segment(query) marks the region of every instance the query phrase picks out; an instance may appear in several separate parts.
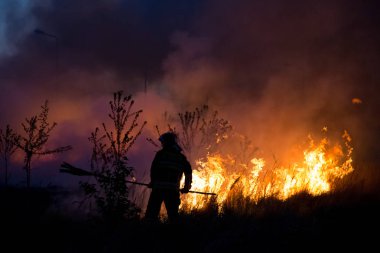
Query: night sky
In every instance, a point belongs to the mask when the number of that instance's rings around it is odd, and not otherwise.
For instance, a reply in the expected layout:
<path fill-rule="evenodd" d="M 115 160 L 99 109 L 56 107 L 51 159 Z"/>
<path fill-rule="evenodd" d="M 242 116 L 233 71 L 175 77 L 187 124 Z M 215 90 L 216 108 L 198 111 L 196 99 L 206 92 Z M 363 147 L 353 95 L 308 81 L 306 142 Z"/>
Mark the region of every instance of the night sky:
<path fill-rule="evenodd" d="M 356 163 L 360 166 L 377 166 L 380 162 L 379 154 L 380 128 L 379 111 L 380 57 L 380 2 L 373 0 L 358 1 L 342 0 L 317 1 L 305 0 L 270 0 L 266 1 L 246 0 L 164 0 L 160 1 L 152 0 L 0 0 L 0 127 L 4 129 L 7 123 L 20 132 L 24 118 L 37 114 L 45 100 L 49 100 L 49 119 L 59 124 L 52 133 L 48 146 L 73 145 L 72 151 L 36 160 L 32 166 L 32 184 L 76 184 L 72 176 L 59 174 L 59 166 L 63 160 L 84 167 L 89 167 L 91 148 L 88 138 L 93 130 L 103 122 L 107 122 L 108 104 L 113 92 L 120 90 L 132 95 L 136 102 L 135 108 L 144 110 L 142 118 L 149 122 L 131 153 L 130 162 L 143 176 L 149 168 L 155 149 L 144 138 L 156 138 L 154 126 L 159 123 L 164 111 L 174 114 L 206 104 L 219 111 L 222 117 L 230 121 L 236 132 L 246 135 L 259 147 L 263 154 L 282 156 L 290 146 L 311 133 L 317 133 L 324 125 L 334 132 L 348 131 L 352 137 Z M 12 164 L 11 183 L 18 184 L 22 179 L 22 156 L 16 155 Z M 39 29 L 52 36 L 36 33 L 34 29 Z M 353 98 L 359 98 L 362 103 L 352 103 Z"/>

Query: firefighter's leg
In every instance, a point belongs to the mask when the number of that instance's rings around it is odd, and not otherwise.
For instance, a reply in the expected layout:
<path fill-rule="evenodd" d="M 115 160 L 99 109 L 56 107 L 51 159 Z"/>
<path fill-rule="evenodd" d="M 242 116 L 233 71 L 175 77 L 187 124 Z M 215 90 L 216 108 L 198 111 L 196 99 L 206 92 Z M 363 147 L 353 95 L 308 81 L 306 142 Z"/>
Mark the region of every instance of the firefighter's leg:
<path fill-rule="evenodd" d="M 145 215 L 145 219 L 151 220 L 155 221 L 158 220 L 158 216 L 160 211 L 162 200 L 163 202 L 163 195 L 162 190 L 158 189 L 153 189 L 149 198 L 149 199 L 146 212 Z"/>
<path fill-rule="evenodd" d="M 169 221 L 175 222 L 178 218 L 179 207 L 180 203 L 180 195 L 179 191 L 175 190 L 167 190 L 165 193 L 164 200 L 165 206 L 167 210 Z"/>

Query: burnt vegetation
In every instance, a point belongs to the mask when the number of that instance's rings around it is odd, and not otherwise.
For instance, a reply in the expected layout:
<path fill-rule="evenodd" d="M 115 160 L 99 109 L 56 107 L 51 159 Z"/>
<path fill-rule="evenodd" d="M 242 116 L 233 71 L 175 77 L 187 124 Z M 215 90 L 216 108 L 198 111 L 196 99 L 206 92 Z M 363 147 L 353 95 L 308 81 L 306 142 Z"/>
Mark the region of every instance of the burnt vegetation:
<path fill-rule="evenodd" d="M 335 184 L 332 191 L 316 196 L 301 192 L 285 200 L 279 200 L 273 197 L 262 198 L 258 201 L 253 201 L 239 192 L 238 183 L 223 205 L 221 213 L 214 199 L 208 199 L 208 204 L 204 209 L 181 213 L 179 222 L 175 224 L 165 222 L 152 224 L 141 219 L 140 210 L 129 198 L 129 189 L 126 180 L 133 177 L 134 169 L 128 163 L 128 153 L 146 125 L 146 121 L 140 122 L 141 110 L 133 110 L 134 102 L 130 96 L 124 96 L 122 91 L 114 93 L 113 99 L 109 102 L 111 127 L 104 123 L 90 134 L 89 140 L 93 147 L 89 174 L 93 176 L 91 181 L 79 183 L 85 195 L 81 206 L 92 205 L 98 215 L 80 216 L 55 209 L 57 196 L 63 194 L 61 189 L 50 187 L 42 188 L 29 187 L 25 188 L 3 187 L 0 192 L 1 207 L 0 212 L 2 228 L 5 233 L 3 247 L 11 248 L 15 251 L 28 250 L 63 252 L 248 252 L 290 252 L 335 250 L 342 251 L 359 247 L 362 252 L 376 246 L 377 229 L 379 224 L 380 202 L 380 192 L 378 188 L 380 174 L 377 168 L 368 168 L 361 164 L 355 164 L 356 170 Z M 229 122 L 220 117 L 216 111 L 210 112 L 207 106 L 200 109 L 179 113 L 174 125 L 173 120 L 167 124 L 168 129 L 178 133 L 185 152 L 194 157 L 200 156 L 198 152 L 212 152 L 219 149 L 226 138 L 237 138 L 237 148 L 241 149 L 239 163 L 247 163 L 257 149 L 250 140 L 243 136 L 233 136 Z M 40 115 L 27 119 L 24 129 L 27 135 L 22 138 L 7 126 L 6 130 L 1 132 L 1 152 L 3 161 L 7 161 L 17 147 L 22 147 L 27 155 L 25 162 L 30 168 L 30 162 L 33 155 L 66 151 L 67 147 L 48 150 L 42 149 L 55 125 L 47 124 L 48 107 L 46 103 Z M 157 134 L 161 130 L 156 126 Z M 151 143 L 155 144 L 154 140 L 148 139 Z"/>

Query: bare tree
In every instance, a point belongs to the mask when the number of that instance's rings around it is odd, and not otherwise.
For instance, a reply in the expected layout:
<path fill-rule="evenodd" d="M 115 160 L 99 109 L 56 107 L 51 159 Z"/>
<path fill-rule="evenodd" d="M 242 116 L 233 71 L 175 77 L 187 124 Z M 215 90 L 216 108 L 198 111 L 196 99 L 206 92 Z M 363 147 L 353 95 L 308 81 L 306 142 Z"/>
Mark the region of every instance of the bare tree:
<path fill-rule="evenodd" d="M 16 145 L 19 140 L 20 137 L 15 132 L 9 125 L 7 125 L 4 133 L 2 129 L 0 129 L 0 147 L 1 159 L 3 160 L 4 164 L 4 170 L 5 168 L 4 174 L 5 178 L 4 181 L 6 187 L 8 184 L 8 166 L 9 160 L 12 155 L 17 149 L 17 145 Z"/>
<path fill-rule="evenodd" d="M 133 217 L 138 214 L 138 209 L 128 198 L 129 192 L 126 179 L 133 176 L 133 167 L 127 165 L 128 159 L 126 155 L 141 133 L 146 124 L 145 120 L 140 126 L 138 122 L 142 110 L 132 111 L 134 102 L 130 96 L 123 96 L 123 91 L 118 91 L 113 94 L 113 100 L 109 102 L 110 106 L 111 112 L 108 116 L 112 121 L 112 130 L 108 129 L 105 123 L 102 124 L 103 135 L 97 127 L 88 140 L 93 144 L 93 150 L 91 160 L 91 171 L 95 177 L 96 183 L 81 182 L 81 187 L 85 190 L 86 200 L 94 199 L 97 207 L 104 218 L 111 219 L 119 219 L 126 216 Z"/>
<path fill-rule="evenodd" d="M 57 126 L 57 123 L 50 124 L 48 121 L 48 115 L 49 111 L 48 102 L 46 99 L 45 103 L 41 106 L 42 110 L 39 114 L 25 119 L 26 123 L 22 123 L 23 131 L 24 129 L 25 135 L 23 136 L 21 135 L 16 144 L 25 154 L 24 162 L 25 166 L 27 187 L 30 188 L 31 176 L 31 165 L 32 159 L 34 155 L 46 155 L 50 154 L 59 153 L 72 149 L 72 146 L 64 146 L 52 149 L 44 149 L 47 142 L 53 129 Z"/>

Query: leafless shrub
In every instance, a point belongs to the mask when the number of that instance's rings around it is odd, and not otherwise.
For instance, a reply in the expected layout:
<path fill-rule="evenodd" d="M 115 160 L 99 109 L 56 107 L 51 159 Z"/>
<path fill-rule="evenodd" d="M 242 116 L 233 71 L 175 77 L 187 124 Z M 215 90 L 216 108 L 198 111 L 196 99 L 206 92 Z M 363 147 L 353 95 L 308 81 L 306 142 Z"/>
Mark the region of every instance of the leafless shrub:
<path fill-rule="evenodd" d="M 21 124 L 25 133 L 19 137 L 16 143 L 17 147 L 21 149 L 25 153 L 24 164 L 24 168 L 26 172 L 27 181 L 27 187 L 30 187 L 31 179 L 31 166 L 32 158 L 36 155 L 46 155 L 50 154 L 59 153 L 72 149 L 72 146 L 64 146 L 52 149 L 44 149 L 47 142 L 53 129 L 58 125 L 54 121 L 51 125 L 48 121 L 48 115 L 49 111 L 48 102 L 46 99 L 45 104 L 41 106 L 42 110 L 39 114 L 25 119 L 26 122 Z"/>

